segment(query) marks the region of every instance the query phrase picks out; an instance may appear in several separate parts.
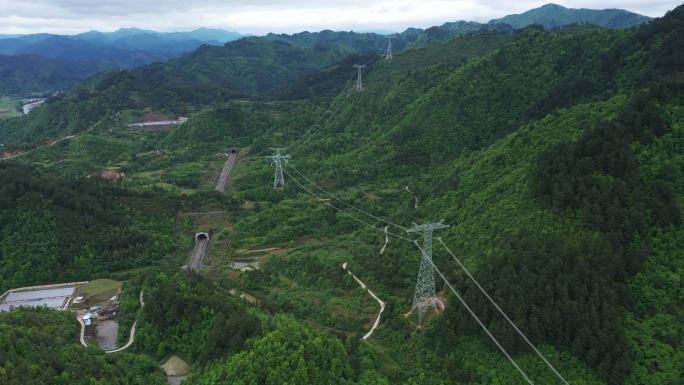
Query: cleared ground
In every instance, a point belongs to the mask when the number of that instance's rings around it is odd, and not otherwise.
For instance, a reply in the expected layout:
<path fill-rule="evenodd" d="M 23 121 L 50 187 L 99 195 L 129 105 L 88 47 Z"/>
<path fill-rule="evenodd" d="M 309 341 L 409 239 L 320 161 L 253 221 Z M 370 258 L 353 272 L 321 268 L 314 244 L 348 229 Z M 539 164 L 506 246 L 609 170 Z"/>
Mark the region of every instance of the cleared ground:
<path fill-rule="evenodd" d="M 20 117 L 23 113 L 16 110 L 16 105 L 21 99 L 17 98 L 7 97 L 2 96 L 4 97 L 0 97 L 0 118 Z"/>
<path fill-rule="evenodd" d="M 97 279 L 89 282 L 80 289 L 77 294 L 79 296 L 85 297 L 85 302 L 88 304 L 99 302 L 106 300 L 117 294 L 121 290 L 122 282 L 109 279 Z"/>
<path fill-rule="evenodd" d="M 172 376 L 176 377 L 179 376 L 183 376 L 187 374 L 190 368 L 190 367 L 185 361 L 180 358 L 176 356 L 171 356 L 165 363 L 161 365 L 162 368 L 168 376 Z"/>

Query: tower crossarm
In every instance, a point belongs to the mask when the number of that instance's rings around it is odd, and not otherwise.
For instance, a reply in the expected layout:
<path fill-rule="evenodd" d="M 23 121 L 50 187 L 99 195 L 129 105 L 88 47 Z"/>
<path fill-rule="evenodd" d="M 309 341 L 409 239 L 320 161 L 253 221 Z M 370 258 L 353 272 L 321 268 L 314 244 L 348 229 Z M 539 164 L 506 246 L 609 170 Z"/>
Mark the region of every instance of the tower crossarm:
<path fill-rule="evenodd" d="M 438 229 L 448 228 L 450 226 L 443 223 L 445 219 L 443 219 L 438 222 L 418 225 L 419 224 L 414 224 L 414 226 L 405 231 L 415 233 L 422 234 L 426 234 L 427 232 L 431 232 Z"/>

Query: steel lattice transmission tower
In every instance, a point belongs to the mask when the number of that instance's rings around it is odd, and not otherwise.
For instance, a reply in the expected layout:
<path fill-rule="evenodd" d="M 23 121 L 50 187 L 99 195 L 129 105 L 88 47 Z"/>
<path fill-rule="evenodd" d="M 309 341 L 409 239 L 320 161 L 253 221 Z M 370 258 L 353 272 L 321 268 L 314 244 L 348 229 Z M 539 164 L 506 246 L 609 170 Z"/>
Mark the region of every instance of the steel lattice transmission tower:
<path fill-rule="evenodd" d="M 356 90 L 358 91 L 362 91 L 363 87 L 362 82 L 362 72 L 366 65 L 354 65 L 354 66 L 357 70 L 357 75 Z"/>
<path fill-rule="evenodd" d="M 386 52 L 385 59 L 386 61 L 390 61 L 393 59 L 392 48 L 392 36 L 388 37 L 388 44 Z"/>
<path fill-rule="evenodd" d="M 412 307 L 410 312 L 417 311 L 419 323 L 419 327 L 428 308 L 437 306 L 438 300 L 436 297 L 433 267 L 432 262 L 432 249 L 433 231 L 439 229 L 448 228 L 448 225 L 443 224 L 443 219 L 439 222 L 419 225 L 415 225 L 406 232 L 422 234 L 423 238 L 423 245 L 421 251 L 422 256 L 414 296 Z"/>
<path fill-rule="evenodd" d="M 271 159 L 275 165 L 275 170 L 274 189 L 280 188 L 284 187 L 283 164 L 287 164 L 289 160 L 290 156 L 288 155 L 280 155 L 280 149 L 276 149 L 276 155 L 266 157 Z"/>

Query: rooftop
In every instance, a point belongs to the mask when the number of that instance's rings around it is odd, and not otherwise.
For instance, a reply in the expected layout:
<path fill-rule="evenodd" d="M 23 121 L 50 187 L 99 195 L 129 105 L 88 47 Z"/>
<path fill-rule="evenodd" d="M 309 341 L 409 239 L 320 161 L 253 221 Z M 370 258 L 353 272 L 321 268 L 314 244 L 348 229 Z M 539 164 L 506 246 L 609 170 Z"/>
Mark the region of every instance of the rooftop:
<path fill-rule="evenodd" d="M 9 311 L 19 307 L 36 307 L 43 306 L 55 309 L 61 309 L 75 292 L 75 287 L 71 286 L 69 287 L 59 287 L 35 290 L 15 291 L 11 291 L 0 303 L 0 312 Z"/>

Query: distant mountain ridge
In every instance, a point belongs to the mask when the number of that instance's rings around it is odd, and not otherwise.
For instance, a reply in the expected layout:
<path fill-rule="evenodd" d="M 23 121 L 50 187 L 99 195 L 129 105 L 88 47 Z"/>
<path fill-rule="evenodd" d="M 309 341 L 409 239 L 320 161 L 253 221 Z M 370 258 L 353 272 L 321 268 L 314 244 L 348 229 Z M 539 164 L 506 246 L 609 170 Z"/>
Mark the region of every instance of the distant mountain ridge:
<path fill-rule="evenodd" d="M 39 54 L 40 46 L 33 46 L 52 38 L 51 45 L 68 44 L 84 44 L 84 50 L 93 47 L 85 45 L 86 43 L 131 50 L 148 50 L 156 44 L 158 47 L 154 48 L 154 52 L 165 54 L 176 54 L 192 50 L 203 44 L 219 45 L 235 40 L 245 36 L 236 32 L 214 29 L 202 28 L 187 32 L 163 32 L 134 28 L 122 28 L 112 32 L 90 31 L 74 35 L 63 35 L 43 33 L 24 35 L 10 35 L 6 36 L 0 35 L 0 54 L 11 55 L 30 52 Z M 62 59 L 70 60 L 70 57 L 58 57 Z M 180 44 L 182 49 L 175 47 Z M 61 39 L 57 41 L 53 39 Z"/>
<path fill-rule="evenodd" d="M 153 36 L 163 40 L 176 42 L 183 41 L 198 41 L 203 43 L 210 42 L 214 42 L 218 45 L 244 37 L 244 35 L 237 32 L 218 29 L 201 28 L 185 32 L 159 32 L 150 30 L 135 28 L 121 28 L 112 32 L 90 31 L 74 35 L 74 37 L 85 40 L 96 41 L 107 41 L 114 42 L 121 39 L 125 39 L 129 40 L 133 37 L 140 36 Z"/>
<path fill-rule="evenodd" d="M 128 69 L 181 56 L 180 60 L 170 66 L 157 66 L 158 74 L 146 73 L 158 81 L 176 84 L 178 79 L 195 79 L 200 87 L 226 87 L 233 93 L 252 93 L 269 89 L 269 93 L 277 89 L 262 83 L 255 74 L 261 70 L 245 67 L 245 61 L 237 60 L 245 46 L 226 44 L 244 37 L 238 33 L 215 29 L 202 28 L 187 32 L 159 32 L 135 28 L 122 28 L 112 32 L 90 31 L 71 36 L 47 34 L 38 34 L 0 38 L 0 55 L 22 55 L 10 61 L 17 67 L 8 73 L 12 76 L 31 76 L 31 71 L 20 69 L 25 66 L 40 74 L 63 73 L 75 74 L 73 70 L 66 71 L 55 68 L 60 63 L 53 60 L 44 64 L 45 69 L 40 69 L 39 57 L 58 60 L 64 63 L 79 62 L 77 68 L 85 68 L 80 79 L 65 82 L 63 77 L 57 80 L 49 76 L 33 79 L 8 79 L 0 84 L 0 95 L 11 91 L 2 84 L 12 84 L 11 92 L 32 92 L 53 91 L 55 87 L 67 87 L 100 71 L 119 68 Z M 465 21 L 449 22 L 425 29 L 409 28 L 402 32 L 390 35 L 395 53 L 407 48 L 419 48 L 435 42 L 447 40 L 485 29 L 508 33 L 535 23 L 548 28 L 557 28 L 571 24 L 593 24 L 612 29 L 627 28 L 650 21 L 648 17 L 617 9 L 595 10 L 566 8 L 553 3 L 516 15 L 510 15 L 484 23 Z M 292 34 L 268 34 L 257 39 L 274 42 L 283 42 L 302 49 L 318 51 L 329 51 L 327 55 L 309 55 L 303 51 L 297 51 L 298 60 L 305 56 L 309 58 L 300 62 L 307 71 L 313 73 L 332 63 L 331 58 L 340 58 L 344 55 L 365 55 L 385 51 L 388 35 L 342 31 L 323 30 L 319 32 L 303 32 Z M 239 68 L 224 69 L 206 61 L 211 57 L 217 61 L 227 60 Z M 258 45 L 266 52 L 289 55 L 296 51 Z M 219 46 L 217 50 L 202 50 L 202 45 Z M 208 73 L 206 68 L 213 68 L 217 73 Z M 207 75 L 197 77 L 195 71 Z M 176 78 L 170 78 L 168 74 L 175 74 Z M 271 59 L 264 58 L 263 64 Z M 184 73 L 185 69 L 194 73 Z M 279 81 L 266 76 L 271 81 Z M 285 60 L 280 57 L 274 61 Z"/>
<path fill-rule="evenodd" d="M 509 33 L 533 24 L 542 24 L 548 20 L 555 20 L 553 27 L 575 24 L 592 24 L 603 25 L 609 28 L 625 28 L 651 19 L 622 10 L 602 10 L 587 12 L 549 4 L 520 15 L 513 15 L 503 18 L 515 25 L 494 20 L 486 24 L 469 21 L 449 22 L 425 29 L 413 28 L 388 36 L 371 33 L 325 30 L 318 32 L 305 31 L 293 34 L 280 34 L 270 33 L 261 37 L 253 37 L 229 43 L 221 47 L 204 47 L 163 64 L 155 64 L 132 71 L 140 83 L 153 80 L 157 87 L 171 87 L 181 100 L 204 100 L 196 94 L 200 90 L 213 92 L 217 95 L 229 95 L 242 94 L 272 97 L 281 93 L 289 93 L 288 84 L 299 77 L 312 75 L 349 55 L 369 56 L 385 51 L 388 37 L 392 38 L 393 49 L 397 53 L 407 48 L 423 47 L 434 42 L 445 41 L 476 32 L 486 30 L 503 33 Z M 281 71 L 283 64 L 299 63 L 289 71 Z M 276 43 L 287 43 L 286 47 Z"/>
<path fill-rule="evenodd" d="M 162 32 L 133 28 L 124 28 L 111 32 L 90 31 L 74 35 L 60 35 L 43 33 L 27 35 L 0 35 L 0 66 L 3 70 L 3 77 L 0 81 L 0 94 L 17 94 L 37 92 L 50 92 L 67 88 L 77 82 L 102 71 L 120 68 L 128 69 L 154 62 L 161 62 L 194 50 L 203 45 L 220 45 L 243 37 L 240 33 L 222 30 L 202 28 L 187 32 Z"/>
<path fill-rule="evenodd" d="M 582 23 L 594 24 L 608 28 L 617 29 L 628 28 L 648 22 L 653 19 L 649 17 L 645 16 L 621 9 L 605 9 L 599 10 L 582 8 L 582 9 L 567 8 L 557 4 L 549 3 L 538 8 L 532 9 L 520 14 L 508 15 L 502 18 L 490 20 L 489 24 L 508 24 L 515 28 L 521 28 L 533 24 L 538 24 L 542 25 L 546 28 L 556 28 L 571 24 L 584 24 Z"/>

